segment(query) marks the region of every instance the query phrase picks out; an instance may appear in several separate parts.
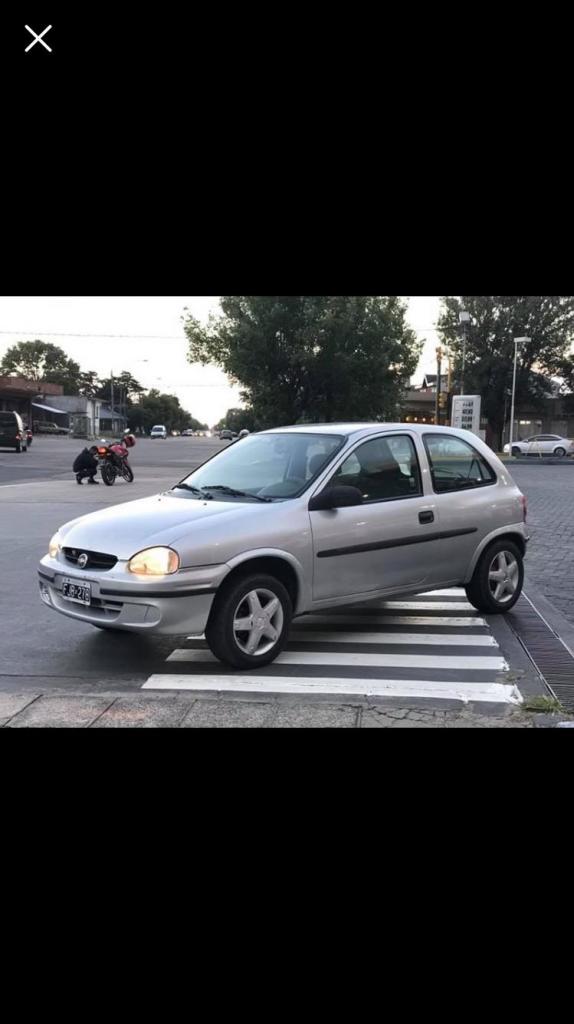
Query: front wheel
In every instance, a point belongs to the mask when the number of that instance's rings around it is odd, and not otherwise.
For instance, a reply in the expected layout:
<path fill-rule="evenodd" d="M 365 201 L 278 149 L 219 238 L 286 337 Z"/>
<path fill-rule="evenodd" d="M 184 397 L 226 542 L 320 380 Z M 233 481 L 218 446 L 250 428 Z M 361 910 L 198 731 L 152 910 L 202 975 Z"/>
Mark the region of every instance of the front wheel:
<path fill-rule="evenodd" d="M 206 630 L 206 639 L 211 650 L 220 661 L 239 669 L 256 669 L 269 664 L 278 656 L 286 644 L 293 612 L 290 596 L 282 583 L 274 577 L 266 574 L 252 574 L 232 582 L 217 595 Z"/>
<path fill-rule="evenodd" d="M 512 450 L 512 456 L 516 457 L 521 455 L 523 451 L 519 448 L 513 445 Z"/>
<path fill-rule="evenodd" d="M 132 470 L 130 466 L 125 462 L 122 467 L 122 476 L 126 482 L 131 483 L 134 479 L 134 475 Z"/>
<path fill-rule="evenodd" d="M 466 594 L 469 601 L 478 611 L 494 614 L 506 613 L 516 604 L 522 591 L 524 579 L 523 557 L 519 549 L 512 541 L 500 540 L 489 546 L 480 557 L 472 579 L 466 588 Z"/>
<path fill-rule="evenodd" d="M 116 475 L 115 471 L 112 465 L 107 462 L 103 462 L 101 468 L 101 473 L 103 482 L 108 486 L 112 486 L 114 484 Z"/>

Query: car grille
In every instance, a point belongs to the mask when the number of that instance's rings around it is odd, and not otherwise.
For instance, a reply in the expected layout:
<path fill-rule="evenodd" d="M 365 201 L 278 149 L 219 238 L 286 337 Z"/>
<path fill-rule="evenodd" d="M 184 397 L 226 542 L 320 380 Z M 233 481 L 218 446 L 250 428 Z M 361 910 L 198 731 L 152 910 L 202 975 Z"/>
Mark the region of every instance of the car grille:
<path fill-rule="evenodd" d="M 80 548 L 76 549 L 65 547 L 62 550 L 67 562 L 77 566 L 79 557 L 83 554 L 88 555 L 88 560 L 82 568 L 96 570 L 108 570 L 114 567 L 117 562 L 117 557 L 108 554 L 86 550 Z"/>

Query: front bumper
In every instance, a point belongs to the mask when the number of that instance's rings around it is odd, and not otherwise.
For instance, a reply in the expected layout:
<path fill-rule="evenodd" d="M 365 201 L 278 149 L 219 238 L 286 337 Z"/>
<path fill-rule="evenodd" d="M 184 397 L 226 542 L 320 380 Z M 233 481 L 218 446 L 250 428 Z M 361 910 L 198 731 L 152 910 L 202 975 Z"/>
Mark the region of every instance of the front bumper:
<path fill-rule="evenodd" d="M 89 624 L 137 632 L 170 635 L 187 635 L 202 634 L 205 630 L 217 588 L 229 569 L 224 565 L 181 571 L 172 576 L 155 582 L 151 580 L 121 579 L 118 572 L 82 572 L 63 566 L 58 559 L 53 559 L 48 555 L 41 561 L 38 571 L 41 598 L 47 606 L 69 617 Z M 62 586 L 65 578 L 91 585 L 92 603 L 87 607 L 63 598 Z"/>

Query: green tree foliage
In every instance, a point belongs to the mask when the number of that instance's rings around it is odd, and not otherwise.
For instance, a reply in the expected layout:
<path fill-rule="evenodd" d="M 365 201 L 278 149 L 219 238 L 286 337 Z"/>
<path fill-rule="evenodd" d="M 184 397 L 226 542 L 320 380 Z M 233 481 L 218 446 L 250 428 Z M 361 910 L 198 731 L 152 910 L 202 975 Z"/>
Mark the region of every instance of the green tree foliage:
<path fill-rule="evenodd" d="M 464 310 L 471 314 L 471 323 L 467 326 L 466 360 L 464 379 L 465 394 L 481 394 L 483 412 L 496 444 L 500 447 L 505 424 L 509 418 L 514 356 L 514 337 L 530 337 L 529 343 L 518 348 L 517 394 L 523 402 L 525 398 L 536 407 L 552 390 L 548 375 L 564 376 L 571 362 L 567 356 L 574 334 L 574 296 L 462 296 L 444 298 L 439 324 L 445 342 L 454 354 L 454 385 L 461 380 L 463 343 L 459 325 L 459 313 Z"/>
<path fill-rule="evenodd" d="M 10 347 L 5 354 L 0 365 L 0 373 L 15 374 L 39 384 L 43 381 L 62 385 L 66 394 L 79 394 L 89 397 L 94 396 L 97 385 L 97 376 L 94 371 L 82 371 L 78 363 L 68 357 L 63 349 L 51 343 L 45 342 L 38 340 L 20 342 Z"/>
<path fill-rule="evenodd" d="M 234 408 L 228 410 L 226 414 L 215 427 L 214 429 L 218 431 L 226 428 L 238 433 L 245 428 L 251 432 L 261 429 L 252 409 Z"/>
<path fill-rule="evenodd" d="M 122 371 L 122 373 L 112 378 L 100 379 L 98 383 L 97 397 L 107 402 L 111 402 L 112 390 L 113 388 L 114 405 L 117 406 L 120 402 L 123 405 L 131 405 L 141 394 L 145 393 L 145 389 L 129 371 Z"/>
<path fill-rule="evenodd" d="M 160 393 L 158 389 L 151 389 L 148 394 L 142 395 L 138 403 L 130 406 L 128 410 L 128 421 L 131 430 L 141 429 L 147 434 L 154 425 L 165 425 L 168 431 L 189 429 L 200 430 L 207 430 L 206 425 L 201 423 L 185 410 L 181 406 L 177 396 Z"/>
<path fill-rule="evenodd" d="M 189 314 L 183 320 L 189 344 L 189 361 L 221 366 L 231 378 L 242 386 L 242 398 L 262 428 L 299 422 L 333 422 L 339 420 L 382 420 L 396 416 L 402 393 L 417 365 L 420 349 L 414 333 L 406 325 L 404 304 L 396 296 L 226 296 L 221 299 L 222 316 L 211 318 L 206 328 Z"/>

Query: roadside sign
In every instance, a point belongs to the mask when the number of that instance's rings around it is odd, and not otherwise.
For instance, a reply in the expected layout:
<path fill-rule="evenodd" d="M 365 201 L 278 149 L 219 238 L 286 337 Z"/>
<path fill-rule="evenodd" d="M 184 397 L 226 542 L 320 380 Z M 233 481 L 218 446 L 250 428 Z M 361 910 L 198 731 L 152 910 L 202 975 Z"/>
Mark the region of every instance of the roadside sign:
<path fill-rule="evenodd" d="M 452 402 L 451 424 L 453 428 L 469 430 L 480 437 L 481 401 L 481 396 L 477 395 L 467 396 L 454 396 Z"/>

